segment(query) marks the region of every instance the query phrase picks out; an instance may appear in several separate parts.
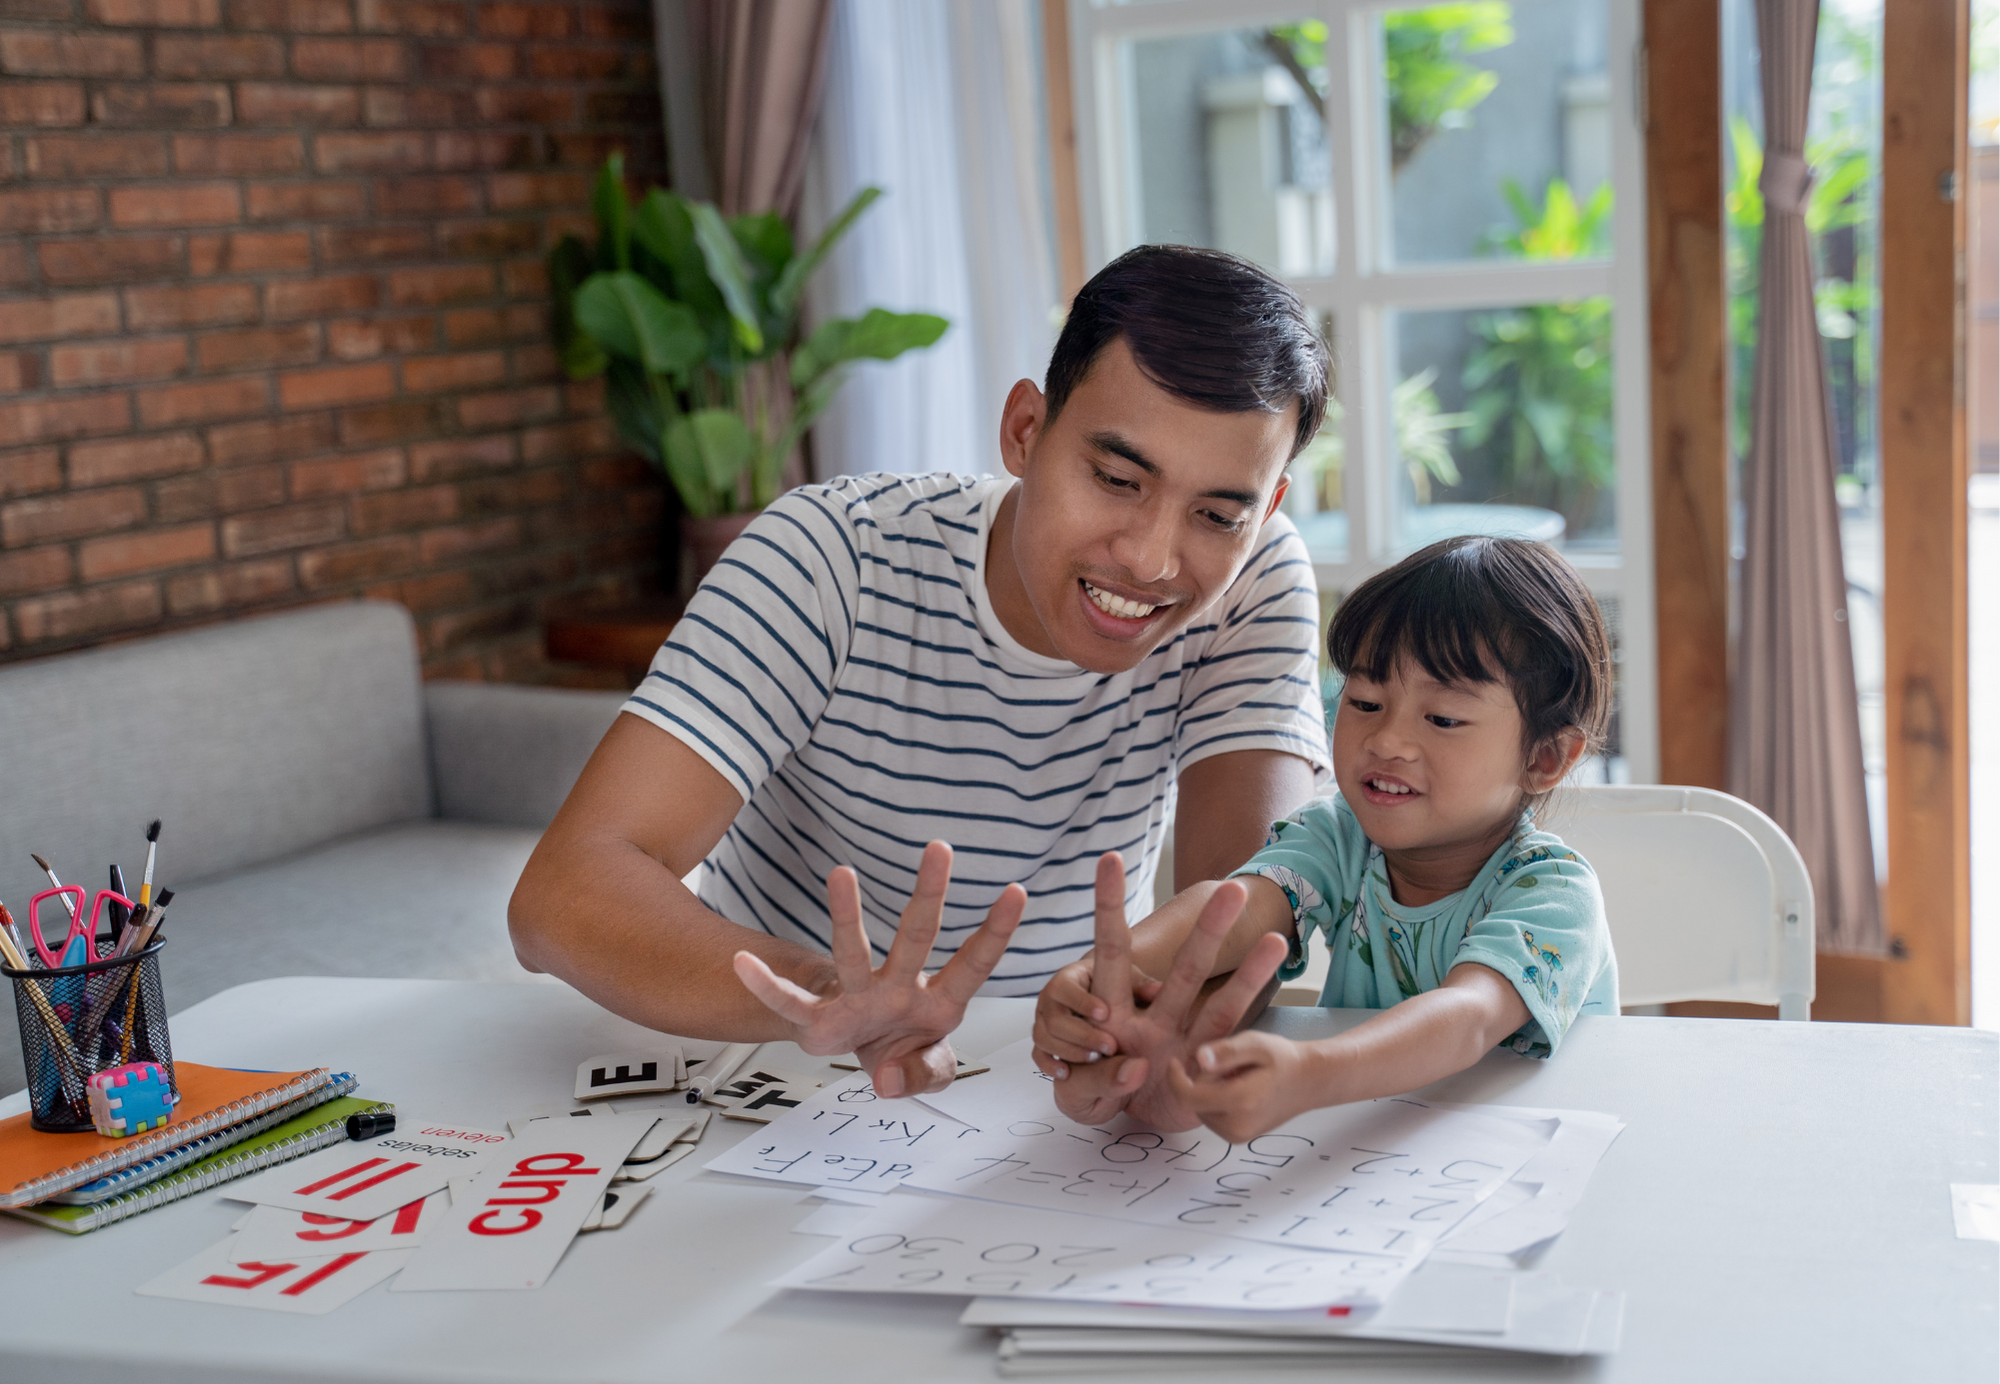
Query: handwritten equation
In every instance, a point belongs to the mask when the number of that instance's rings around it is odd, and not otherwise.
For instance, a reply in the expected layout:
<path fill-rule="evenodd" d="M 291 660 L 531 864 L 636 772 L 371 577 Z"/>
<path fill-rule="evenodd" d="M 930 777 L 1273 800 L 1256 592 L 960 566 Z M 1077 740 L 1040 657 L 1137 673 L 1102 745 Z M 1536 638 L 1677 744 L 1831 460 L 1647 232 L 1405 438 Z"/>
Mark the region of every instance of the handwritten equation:
<path fill-rule="evenodd" d="M 1311 1112 L 1240 1146 L 1201 1130 L 1166 1135 L 1122 1119 L 1097 1129 L 1057 1117 L 1025 1119 L 937 1142 L 924 1163 L 903 1177 L 910 1187 L 1055 1211 L 1077 1212 L 1313 1249 L 1418 1257 L 1551 1140 L 1555 1121 L 1524 1122 L 1440 1108 L 1404 1096 Z"/>
<path fill-rule="evenodd" d="M 891 1190 L 950 1146 L 980 1131 L 911 1099 L 885 1099 L 876 1094 L 866 1074 L 859 1074 L 813 1094 L 813 1098 L 706 1164 L 710 1170 L 814 1186 L 846 1187 L 877 1192 Z"/>
<path fill-rule="evenodd" d="M 1413 1269 L 1417 1260 L 1279 1247 L 1176 1229 L 963 1200 L 923 1197 L 904 1192 L 868 1214 L 865 1222 L 774 1284 L 808 1290 L 1052 1298 L 1064 1300 L 1176 1304 L 1195 1307 L 1278 1310 L 1377 1303 Z"/>

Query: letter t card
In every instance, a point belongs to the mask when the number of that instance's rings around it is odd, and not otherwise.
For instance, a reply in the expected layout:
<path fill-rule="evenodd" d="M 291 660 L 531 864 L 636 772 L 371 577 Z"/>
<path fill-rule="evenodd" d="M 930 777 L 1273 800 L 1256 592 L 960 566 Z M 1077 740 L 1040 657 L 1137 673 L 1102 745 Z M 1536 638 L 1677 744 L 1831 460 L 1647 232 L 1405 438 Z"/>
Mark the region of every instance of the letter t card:
<path fill-rule="evenodd" d="M 524 1125 L 520 1135 L 492 1154 L 469 1190 L 457 1196 L 446 1219 L 430 1229 L 410 1265 L 400 1274 L 390 1291 L 538 1288 L 546 1280 L 628 1154 L 656 1121 L 651 1116 L 540 1120 Z"/>

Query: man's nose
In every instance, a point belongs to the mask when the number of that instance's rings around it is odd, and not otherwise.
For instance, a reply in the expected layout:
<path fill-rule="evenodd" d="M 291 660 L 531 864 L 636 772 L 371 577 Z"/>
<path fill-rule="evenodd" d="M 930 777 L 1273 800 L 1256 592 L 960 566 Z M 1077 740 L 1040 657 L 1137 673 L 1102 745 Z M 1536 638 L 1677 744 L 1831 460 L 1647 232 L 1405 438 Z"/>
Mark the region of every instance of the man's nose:
<path fill-rule="evenodd" d="M 1110 548 L 1114 559 L 1129 572 L 1136 581 L 1150 583 L 1172 580 L 1178 573 L 1177 547 L 1179 527 L 1170 506 L 1155 503 L 1142 505 L 1134 519 L 1116 534 Z"/>

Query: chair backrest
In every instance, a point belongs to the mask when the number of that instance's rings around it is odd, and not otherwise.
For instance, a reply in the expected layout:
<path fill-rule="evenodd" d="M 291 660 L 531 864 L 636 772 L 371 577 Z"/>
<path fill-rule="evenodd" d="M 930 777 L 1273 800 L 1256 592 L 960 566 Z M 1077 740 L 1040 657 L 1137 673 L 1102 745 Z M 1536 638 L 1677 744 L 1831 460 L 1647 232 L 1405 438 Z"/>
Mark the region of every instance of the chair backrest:
<path fill-rule="evenodd" d="M 357 601 L 262 617 L 0 667 L 0 897 L 22 915 L 30 895 L 46 886 L 29 853 L 47 854 L 66 882 L 102 888 L 109 861 L 122 863 L 130 889 L 138 889 L 148 819 L 162 818 L 161 881 L 173 886 L 297 852 L 341 835 L 430 814 L 432 796 L 414 632 L 408 612 L 390 603 Z"/>
<path fill-rule="evenodd" d="M 1643 1006 L 1693 999 L 1779 1006 L 1781 1019 L 1808 1019 L 1814 990 L 1814 910 L 1811 882 L 1797 849 L 1775 822 L 1750 804 L 1718 791 L 1690 787 L 1599 785 L 1561 788 L 1542 815 L 1542 826 L 1559 835 L 1587 861 L 1599 877 L 1618 960 L 1622 1004 Z"/>

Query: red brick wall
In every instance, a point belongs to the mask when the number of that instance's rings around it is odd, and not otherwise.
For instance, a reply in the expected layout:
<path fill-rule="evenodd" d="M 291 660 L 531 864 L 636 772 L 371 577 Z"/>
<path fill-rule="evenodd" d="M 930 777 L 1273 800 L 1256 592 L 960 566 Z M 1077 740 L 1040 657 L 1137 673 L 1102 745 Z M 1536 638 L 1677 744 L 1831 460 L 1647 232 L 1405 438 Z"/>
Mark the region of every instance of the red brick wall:
<path fill-rule="evenodd" d="M 625 148 L 636 181 L 658 181 L 664 157 L 647 0 L 0 0 L 0 660 L 270 608 L 366 595 L 403 600 L 417 616 L 429 674 L 535 678 L 542 607 L 573 591 L 628 588 L 654 571 L 662 493 L 602 419 L 598 390 L 564 381 L 548 348 L 544 253 L 557 235 L 586 224 L 590 175 L 609 148 Z"/>

